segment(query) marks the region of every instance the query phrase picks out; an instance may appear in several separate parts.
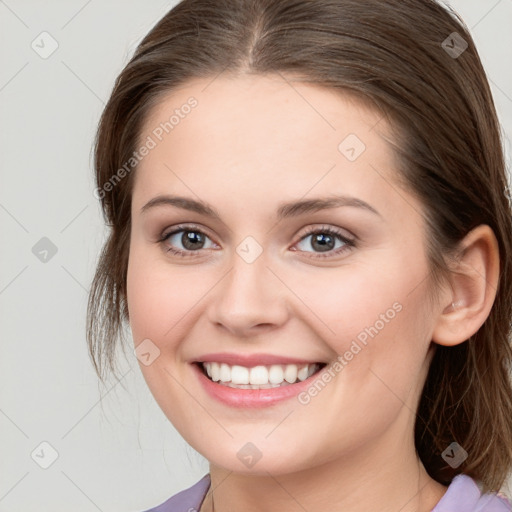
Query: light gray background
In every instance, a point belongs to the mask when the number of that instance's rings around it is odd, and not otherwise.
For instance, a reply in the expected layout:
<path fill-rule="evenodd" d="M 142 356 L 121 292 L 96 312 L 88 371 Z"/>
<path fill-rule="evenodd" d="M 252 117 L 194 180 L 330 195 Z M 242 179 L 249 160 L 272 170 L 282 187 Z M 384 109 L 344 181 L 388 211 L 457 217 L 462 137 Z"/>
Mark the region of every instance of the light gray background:
<path fill-rule="evenodd" d="M 0 256 L 0 309 L 1 321 L 0 388 L 0 511 L 141 512 L 196 482 L 209 469 L 206 461 L 183 441 L 152 399 L 132 353 L 126 363 L 121 359 L 125 374 L 121 384 L 100 388 L 86 352 L 85 321 L 87 293 L 105 233 L 98 202 L 93 196 L 92 143 L 98 119 L 115 79 L 143 36 L 176 2 L 168 1 L 74 0 L 68 1 L 0 0 L 0 148 L 1 152 L 0 225 L 2 236 Z M 507 142 L 507 158 L 510 170 L 510 142 L 512 131 L 512 0 L 454 0 L 450 3 L 461 13 L 474 36 L 489 77 Z M 44 30 L 50 33 L 60 46 L 47 60 L 40 57 L 30 46 Z M 46 236 L 58 250 L 45 264 L 32 252 L 35 245 Z M 41 442 L 49 443 L 59 456 L 47 470 L 38 465 L 51 462 L 52 451 Z"/>

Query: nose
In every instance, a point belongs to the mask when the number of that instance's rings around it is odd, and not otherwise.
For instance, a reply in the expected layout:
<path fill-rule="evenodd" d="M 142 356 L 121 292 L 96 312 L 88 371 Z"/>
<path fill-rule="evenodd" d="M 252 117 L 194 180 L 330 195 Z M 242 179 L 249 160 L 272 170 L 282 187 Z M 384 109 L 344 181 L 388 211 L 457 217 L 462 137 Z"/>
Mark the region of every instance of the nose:
<path fill-rule="evenodd" d="M 249 337 L 278 328 L 288 320 L 289 310 L 287 300 L 287 289 L 268 266 L 268 262 L 263 254 L 252 263 L 247 262 L 237 254 L 234 254 L 232 268 L 216 287 L 217 291 L 212 297 L 209 310 L 209 319 L 218 328 L 230 333 L 238 338 Z"/>

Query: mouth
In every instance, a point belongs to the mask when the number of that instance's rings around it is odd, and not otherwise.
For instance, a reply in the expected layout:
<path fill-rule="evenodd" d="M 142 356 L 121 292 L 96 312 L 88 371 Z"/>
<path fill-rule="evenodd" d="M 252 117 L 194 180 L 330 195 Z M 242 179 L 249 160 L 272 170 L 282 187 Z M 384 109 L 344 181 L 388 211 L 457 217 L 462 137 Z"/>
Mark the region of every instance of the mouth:
<path fill-rule="evenodd" d="M 260 365 L 250 367 L 239 365 L 231 365 L 224 363 L 212 361 L 205 362 L 197 361 L 193 362 L 210 381 L 222 386 L 238 389 L 250 389 L 254 390 L 263 389 L 269 389 L 288 386 L 302 382 L 320 372 L 328 364 L 324 362 L 320 362 L 303 364 L 282 364 Z"/>

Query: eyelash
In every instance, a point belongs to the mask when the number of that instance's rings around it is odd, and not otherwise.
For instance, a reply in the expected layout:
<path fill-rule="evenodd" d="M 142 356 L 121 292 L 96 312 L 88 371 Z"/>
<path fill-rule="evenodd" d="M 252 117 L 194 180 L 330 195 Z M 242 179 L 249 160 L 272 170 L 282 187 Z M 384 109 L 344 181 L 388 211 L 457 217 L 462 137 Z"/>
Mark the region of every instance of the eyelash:
<path fill-rule="evenodd" d="M 356 246 L 355 240 L 349 239 L 336 229 L 328 226 L 323 226 L 319 228 L 310 227 L 301 237 L 297 243 L 299 243 L 307 237 L 313 234 L 326 234 L 334 237 L 343 242 L 344 246 L 335 250 L 334 249 L 326 252 L 325 254 L 321 253 L 312 253 L 314 254 L 313 258 L 329 258 L 350 250 Z M 188 232 L 199 233 L 205 237 L 209 238 L 205 232 L 199 228 L 193 225 L 179 225 L 170 232 L 164 233 L 158 241 L 159 243 L 163 244 L 173 235 L 182 232 Z M 184 257 L 195 257 L 200 255 L 195 253 L 200 253 L 200 250 L 194 251 L 185 251 L 167 246 L 165 250 L 177 256 Z"/>

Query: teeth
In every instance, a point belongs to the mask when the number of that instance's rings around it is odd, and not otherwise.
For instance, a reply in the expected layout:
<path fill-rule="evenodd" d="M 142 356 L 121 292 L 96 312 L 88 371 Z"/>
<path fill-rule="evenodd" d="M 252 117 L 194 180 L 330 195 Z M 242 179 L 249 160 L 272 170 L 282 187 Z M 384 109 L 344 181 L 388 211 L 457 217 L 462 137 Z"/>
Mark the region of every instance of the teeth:
<path fill-rule="evenodd" d="M 269 373 L 265 366 L 258 366 L 250 368 L 248 372 L 248 382 L 253 385 L 264 385 L 269 383 Z M 240 384 L 243 382 L 237 382 L 233 372 L 232 377 L 232 382 L 235 383 Z"/>
<path fill-rule="evenodd" d="M 232 387 L 237 387 L 245 389 L 261 389 L 292 384 L 299 381 L 303 381 L 312 375 L 320 369 L 320 364 L 308 364 L 300 366 L 294 364 L 265 366 L 261 365 L 250 368 L 238 365 L 231 366 L 225 363 L 211 362 L 206 362 L 201 364 L 209 377 L 215 382 Z"/>
<path fill-rule="evenodd" d="M 292 383 L 296 382 L 298 373 L 298 370 L 296 365 L 287 365 L 284 372 L 284 378 L 287 382 Z"/>
<path fill-rule="evenodd" d="M 220 365 L 219 374 L 219 380 L 223 382 L 229 382 L 231 379 L 231 372 L 229 366 L 226 364 L 222 364 Z"/>
<path fill-rule="evenodd" d="M 283 382 L 284 378 L 284 374 L 283 367 L 279 365 L 272 365 L 269 370 L 268 373 L 268 379 L 271 384 L 280 384 Z"/>

